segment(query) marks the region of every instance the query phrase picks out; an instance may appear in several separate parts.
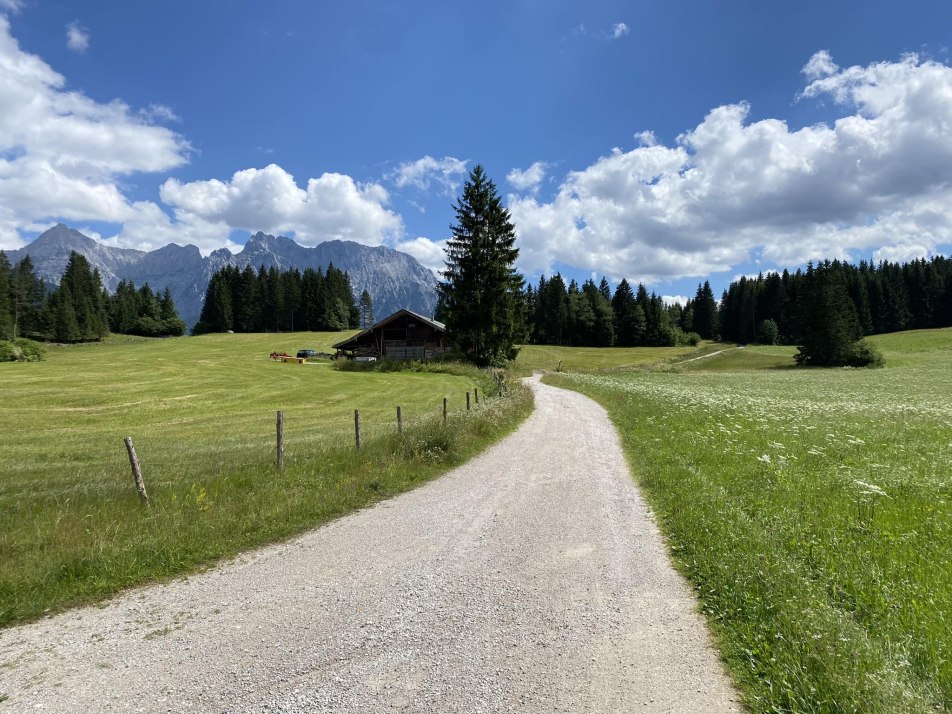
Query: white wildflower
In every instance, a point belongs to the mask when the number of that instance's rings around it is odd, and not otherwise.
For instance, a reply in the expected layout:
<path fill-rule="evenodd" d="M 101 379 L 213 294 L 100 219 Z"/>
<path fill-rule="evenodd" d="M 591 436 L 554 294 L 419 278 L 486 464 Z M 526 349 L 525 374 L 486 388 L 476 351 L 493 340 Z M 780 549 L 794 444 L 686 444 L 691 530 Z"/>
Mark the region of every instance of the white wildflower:
<path fill-rule="evenodd" d="M 859 480 L 854 480 L 854 484 L 860 487 L 861 491 L 865 494 L 882 496 L 888 498 L 888 495 L 878 486 Z"/>

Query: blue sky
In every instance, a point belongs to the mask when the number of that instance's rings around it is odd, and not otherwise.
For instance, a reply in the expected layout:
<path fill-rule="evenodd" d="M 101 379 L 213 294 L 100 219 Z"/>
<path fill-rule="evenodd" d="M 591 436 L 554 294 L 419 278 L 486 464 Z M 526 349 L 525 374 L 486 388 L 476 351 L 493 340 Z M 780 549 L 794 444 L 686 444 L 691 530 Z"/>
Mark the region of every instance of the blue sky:
<path fill-rule="evenodd" d="M 0 248 L 17 248 L 59 220 L 111 245 L 150 249 L 172 242 L 237 249 L 254 230 L 290 235 L 306 245 L 335 237 L 397 247 L 438 269 L 456 195 L 469 168 L 481 162 L 507 201 L 518 229 L 521 269 L 533 280 L 540 272 L 641 281 L 664 296 L 692 295 L 698 282 L 709 277 L 718 292 L 738 275 L 800 265 L 824 257 L 903 260 L 952 250 L 952 70 L 947 66 L 952 38 L 952 5 L 947 2 L 589 2 L 260 2 L 0 0 Z"/>

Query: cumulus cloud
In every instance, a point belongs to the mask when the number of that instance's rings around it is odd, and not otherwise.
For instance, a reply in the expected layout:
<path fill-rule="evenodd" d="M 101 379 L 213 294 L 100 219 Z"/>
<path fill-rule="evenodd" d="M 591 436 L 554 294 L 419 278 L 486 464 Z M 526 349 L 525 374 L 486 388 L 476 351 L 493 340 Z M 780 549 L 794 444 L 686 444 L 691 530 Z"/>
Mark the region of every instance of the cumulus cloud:
<path fill-rule="evenodd" d="M 185 183 L 170 178 L 161 186 L 160 195 L 163 202 L 174 208 L 177 221 L 188 226 L 198 222 L 222 228 L 290 234 L 306 246 L 330 239 L 350 240 L 369 245 L 378 245 L 402 235 L 403 223 L 399 215 L 388 209 L 389 194 L 381 185 L 375 183 L 359 184 L 347 175 L 332 173 L 309 179 L 305 188 L 299 187 L 293 176 L 275 163 L 260 169 L 247 169 L 236 172 L 227 182 L 215 179 Z"/>
<path fill-rule="evenodd" d="M 434 241 L 425 237 L 418 237 L 412 240 L 398 242 L 394 245 L 395 249 L 409 254 L 424 266 L 439 275 L 445 267 L 445 251 L 446 241 Z"/>
<path fill-rule="evenodd" d="M 680 295 L 661 295 L 662 302 L 667 306 L 679 305 L 683 307 L 687 302 L 690 298 L 686 296 Z"/>
<path fill-rule="evenodd" d="M 25 235 L 42 229 L 43 224 L 59 219 L 77 224 L 103 222 L 119 227 L 114 234 L 100 238 L 105 244 L 149 250 L 172 242 L 196 244 L 205 254 L 219 247 L 237 247 L 228 239 L 234 229 L 292 234 L 304 244 L 336 238 L 374 244 L 403 237 L 402 218 L 387 208 L 389 195 L 379 183 L 359 184 L 347 175 L 328 173 L 308 180 L 305 187 L 299 187 L 292 176 L 276 165 L 236 172 L 230 179 L 183 183 L 173 179 L 164 181 L 159 194 L 164 203 L 131 200 L 122 189 L 124 177 L 141 172 L 162 173 L 187 163 L 190 147 L 184 138 L 158 123 L 178 120 L 173 110 L 156 102 L 136 111 L 117 99 L 104 105 L 66 87 L 66 80 L 38 57 L 22 51 L 11 35 L 8 20 L 0 14 L 0 249 L 22 247 Z"/>
<path fill-rule="evenodd" d="M 67 25 L 66 38 L 67 36 L 67 48 L 81 53 L 87 51 L 90 41 L 90 36 L 89 31 L 85 28 L 77 21 L 73 21 Z"/>
<path fill-rule="evenodd" d="M 141 210 L 122 193 L 117 182 L 123 177 L 138 172 L 162 172 L 187 163 L 190 147 L 186 141 L 172 130 L 146 122 L 120 100 L 101 104 L 76 91 L 67 90 L 65 78 L 36 56 L 23 51 L 11 35 L 8 19 L 0 14 L 0 249 L 22 246 L 21 229 L 53 218 L 77 221 L 103 221 L 120 223 L 135 218 Z"/>
<path fill-rule="evenodd" d="M 611 33 L 612 39 L 619 39 L 629 34 L 630 30 L 626 23 L 622 22 L 612 24 Z"/>
<path fill-rule="evenodd" d="M 457 191 L 467 170 L 468 160 L 463 160 L 448 156 L 439 159 L 426 155 L 415 161 L 401 163 L 396 170 L 388 174 L 388 178 L 399 188 L 411 186 L 424 191 L 428 191 L 432 185 L 436 185 L 441 193 L 445 195 L 454 195 Z"/>
<path fill-rule="evenodd" d="M 787 267 L 822 258 L 853 259 L 904 247 L 902 255 L 928 254 L 952 235 L 952 68 L 909 55 L 898 61 L 838 69 L 827 53 L 818 53 L 808 62 L 802 99 L 829 98 L 842 110 L 835 122 L 793 130 L 780 118 L 749 122 L 749 105 L 741 103 L 717 107 L 669 147 L 640 137 L 639 146 L 627 151 L 616 149 L 583 170 L 568 173 L 552 202 L 540 202 L 533 197 L 512 197 L 509 206 L 519 233 L 520 265 L 524 270 L 550 272 L 554 261 L 648 282 L 726 271 L 756 255 L 763 261 Z"/>
<path fill-rule="evenodd" d="M 181 121 L 180 117 L 168 106 L 158 103 L 152 103 L 138 111 L 138 115 L 148 123 L 163 122 L 177 122 Z"/>
<path fill-rule="evenodd" d="M 23 0 L 0 0 L 0 10 L 6 10 L 12 13 L 17 13 L 21 9 L 23 4 Z"/>
<path fill-rule="evenodd" d="M 536 193 L 550 165 L 544 162 L 538 161 L 525 170 L 513 168 L 507 175 L 506 179 L 514 188 L 520 191 L 528 191 L 532 193 Z"/>
<path fill-rule="evenodd" d="M 830 54 L 827 50 L 822 50 L 815 53 L 801 70 L 808 80 L 813 81 L 823 77 L 834 75 L 839 70 L 838 66 L 834 63 Z"/>

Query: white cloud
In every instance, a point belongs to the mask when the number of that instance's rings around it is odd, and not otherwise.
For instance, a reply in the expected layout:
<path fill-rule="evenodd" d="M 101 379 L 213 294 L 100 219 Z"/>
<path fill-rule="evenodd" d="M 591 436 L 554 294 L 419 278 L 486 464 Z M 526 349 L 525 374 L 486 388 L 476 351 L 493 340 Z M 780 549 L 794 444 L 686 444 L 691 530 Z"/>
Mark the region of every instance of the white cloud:
<path fill-rule="evenodd" d="M 890 249 L 929 254 L 952 236 L 952 68 L 909 55 L 899 61 L 840 69 L 822 52 L 808 63 L 810 80 L 802 98 L 831 97 L 842 114 L 832 125 L 818 124 L 793 131 L 779 118 L 750 122 L 746 103 L 719 106 L 669 147 L 638 135 L 640 145 L 626 152 L 617 148 L 585 169 L 567 174 L 552 202 L 541 202 L 531 197 L 511 197 L 509 206 L 518 230 L 522 270 L 550 272 L 554 261 L 646 282 L 726 271 L 756 256 L 769 265 L 792 266 L 822 258 L 854 259 Z"/>
<path fill-rule="evenodd" d="M 815 53 L 801 70 L 808 80 L 813 81 L 823 77 L 827 77 L 833 75 L 838 71 L 839 67 L 834 63 L 830 54 L 827 50 L 822 50 Z"/>
<path fill-rule="evenodd" d="M 411 186 L 424 191 L 430 190 L 431 184 L 435 183 L 443 195 L 454 195 L 457 191 L 467 170 L 468 160 L 463 160 L 448 156 L 439 159 L 427 155 L 415 161 L 402 163 L 386 177 L 399 188 Z"/>
<path fill-rule="evenodd" d="M 346 175 L 326 173 L 298 187 L 293 177 L 276 164 L 237 172 L 228 180 L 182 182 L 168 178 L 160 188 L 159 197 L 174 210 L 174 220 L 159 202 L 130 200 L 119 181 L 138 172 L 164 172 L 187 163 L 190 146 L 181 136 L 155 122 L 178 120 L 173 110 L 156 102 L 136 111 L 117 99 L 104 105 L 66 87 L 66 80 L 40 58 L 22 51 L 10 33 L 8 20 L 0 14 L 0 248 L 22 247 L 24 235 L 51 221 L 62 220 L 76 224 L 103 222 L 119 226 L 115 234 L 101 238 L 105 244 L 149 250 L 172 242 L 196 244 L 205 254 L 219 247 L 236 247 L 228 239 L 234 229 L 290 234 L 305 245 L 336 238 L 374 245 L 399 240 L 404 235 L 402 218 L 388 208 L 388 191 L 376 183 L 359 184 Z M 447 175 L 454 167 L 444 162 Z"/>
<path fill-rule="evenodd" d="M 418 237 L 412 240 L 398 242 L 394 245 L 395 249 L 409 254 L 424 266 L 439 275 L 445 267 L 445 251 L 446 241 L 434 241 L 425 237 Z"/>
<path fill-rule="evenodd" d="M 544 162 L 537 161 L 524 171 L 516 168 L 512 169 L 507 175 L 506 179 L 513 187 L 520 191 L 528 191 L 532 193 L 536 193 L 550 165 Z"/>
<path fill-rule="evenodd" d="M 180 117 L 168 106 L 158 103 L 151 103 L 146 107 L 141 109 L 137 112 L 140 117 L 148 123 L 159 122 L 177 122 L 181 121 Z"/>
<path fill-rule="evenodd" d="M 12 13 L 17 13 L 22 8 L 23 4 L 23 0 L 0 0 L 0 10 L 6 10 Z"/>
<path fill-rule="evenodd" d="M 630 30 L 626 23 L 623 22 L 613 23 L 611 31 L 612 39 L 619 39 L 629 34 Z"/>
<path fill-rule="evenodd" d="M 22 50 L 11 35 L 8 19 L 0 14 L 0 247 L 15 247 L 23 243 L 21 232 L 31 225 L 51 220 L 124 222 L 138 216 L 142 209 L 127 199 L 116 181 L 133 173 L 166 171 L 186 163 L 190 148 L 186 140 L 167 128 L 146 123 L 123 102 L 97 103 L 79 92 L 66 90 L 66 80 L 41 59 Z"/>
<path fill-rule="evenodd" d="M 67 36 L 67 47 L 72 50 L 82 53 L 88 49 L 90 41 L 90 36 L 89 31 L 85 28 L 77 21 L 73 21 L 67 25 L 66 38 Z"/>
<path fill-rule="evenodd" d="M 881 261 L 888 261 L 894 263 L 908 262 L 914 260 L 930 256 L 932 246 L 925 243 L 916 244 L 900 243 L 902 244 L 882 246 L 873 253 L 873 260 L 877 263 Z"/>
<path fill-rule="evenodd" d="M 170 178 L 160 188 L 162 201 L 174 208 L 177 220 L 188 227 L 200 223 L 209 226 L 271 233 L 292 234 L 301 244 L 310 245 L 330 239 L 350 240 L 369 245 L 378 245 L 403 235 L 403 222 L 399 215 L 388 209 L 389 195 L 383 187 L 376 183 L 358 184 L 349 176 L 330 172 L 309 180 L 306 188 L 299 187 L 292 176 L 275 163 L 260 169 L 247 169 L 236 172 L 227 182 L 215 179 L 185 183 Z"/>
<path fill-rule="evenodd" d="M 662 295 L 661 298 L 663 303 L 667 306 L 671 306 L 676 304 L 681 306 L 681 307 L 685 306 L 687 302 L 690 298 L 686 296 L 680 295 Z"/>

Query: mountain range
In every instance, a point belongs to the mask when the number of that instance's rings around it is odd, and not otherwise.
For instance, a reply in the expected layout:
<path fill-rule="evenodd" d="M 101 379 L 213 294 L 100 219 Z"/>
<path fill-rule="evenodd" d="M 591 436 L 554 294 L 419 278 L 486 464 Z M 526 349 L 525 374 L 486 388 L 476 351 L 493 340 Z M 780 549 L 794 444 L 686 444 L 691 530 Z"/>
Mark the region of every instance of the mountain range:
<path fill-rule="evenodd" d="M 105 286 L 111 293 L 122 279 L 131 280 L 138 288 L 147 283 L 157 292 L 169 288 L 182 319 L 190 326 L 198 321 L 207 285 L 212 275 L 227 265 L 288 269 L 326 269 L 329 264 L 347 272 L 356 296 L 366 289 L 373 301 L 375 316 L 382 318 L 401 308 L 406 308 L 423 315 L 432 315 L 436 302 L 436 276 L 410 255 L 382 246 L 372 247 L 349 241 L 332 240 L 310 247 L 301 246 L 290 238 L 257 233 L 250 237 L 240 252 L 235 254 L 223 247 L 204 258 L 196 246 L 170 244 L 150 252 L 107 246 L 63 224 L 59 224 L 46 231 L 25 247 L 6 252 L 11 265 L 29 254 L 37 275 L 52 284 L 58 284 L 72 251 L 82 254 L 100 274 Z"/>

